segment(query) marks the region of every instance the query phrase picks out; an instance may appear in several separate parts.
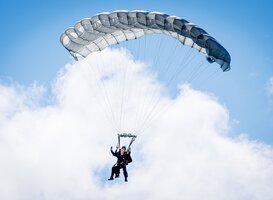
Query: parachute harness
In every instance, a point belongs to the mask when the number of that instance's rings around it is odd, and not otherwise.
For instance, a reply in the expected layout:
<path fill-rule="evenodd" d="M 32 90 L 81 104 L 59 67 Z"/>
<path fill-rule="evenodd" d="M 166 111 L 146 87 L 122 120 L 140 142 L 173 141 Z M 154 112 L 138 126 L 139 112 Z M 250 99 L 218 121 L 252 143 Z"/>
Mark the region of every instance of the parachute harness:
<path fill-rule="evenodd" d="M 137 136 L 130 133 L 121 133 L 123 134 L 118 134 L 118 145 L 120 148 L 120 140 L 122 139 L 119 139 L 123 137 L 126 138 L 131 138 L 131 140 L 129 144 L 127 149 L 130 151 L 130 148 L 132 144 L 135 140 Z"/>

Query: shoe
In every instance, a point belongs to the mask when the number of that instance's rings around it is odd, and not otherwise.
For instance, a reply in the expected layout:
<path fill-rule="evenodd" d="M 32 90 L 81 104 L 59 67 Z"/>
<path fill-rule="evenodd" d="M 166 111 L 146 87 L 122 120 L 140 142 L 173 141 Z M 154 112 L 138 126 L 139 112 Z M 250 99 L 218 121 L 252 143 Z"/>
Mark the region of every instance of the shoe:
<path fill-rule="evenodd" d="M 128 182 L 128 180 L 129 179 L 125 178 L 125 182 Z"/>
<path fill-rule="evenodd" d="M 111 181 L 109 180 L 114 180 L 113 177 L 111 177 L 107 180 Z"/>
<path fill-rule="evenodd" d="M 119 178 L 119 174 L 117 174 L 116 173 L 115 178 Z"/>

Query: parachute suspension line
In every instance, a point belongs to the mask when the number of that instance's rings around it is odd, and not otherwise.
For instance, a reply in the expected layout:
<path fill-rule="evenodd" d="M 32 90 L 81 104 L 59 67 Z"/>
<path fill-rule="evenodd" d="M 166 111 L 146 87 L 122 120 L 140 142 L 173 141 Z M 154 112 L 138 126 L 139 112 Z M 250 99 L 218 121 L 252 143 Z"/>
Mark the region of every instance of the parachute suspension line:
<path fill-rule="evenodd" d="M 207 61 L 202 61 L 202 63 L 198 66 L 196 71 L 192 71 L 194 72 L 190 74 L 192 75 L 190 76 L 188 82 L 192 83 L 195 79 L 199 79 L 197 78 L 201 75 L 199 74 L 202 74 L 207 67 L 208 63 L 206 65 L 205 62 Z M 203 67 L 204 66 L 206 67 Z"/>
<path fill-rule="evenodd" d="M 196 81 L 196 83 L 198 83 L 202 81 L 203 78 L 204 80 L 204 77 L 200 77 L 202 73 L 203 74 L 206 74 L 209 69 L 209 68 L 211 64 L 210 63 L 206 63 L 204 66 L 204 67 L 200 72 L 198 76 L 198 80 L 197 78 L 192 80 L 192 81 Z"/>
<path fill-rule="evenodd" d="M 169 81 L 167 85 L 171 84 L 173 81 L 177 79 L 182 72 L 183 71 L 187 69 L 196 56 L 196 54 L 193 55 L 192 49 L 189 49 L 187 54 L 185 55 L 180 63 L 180 64 L 175 67 L 174 72 L 170 73 L 173 74 Z"/>
<path fill-rule="evenodd" d="M 180 63 L 184 63 L 185 67 L 180 67 L 182 66 L 176 65 L 179 66 L 175 68 L 175 73 L 172 73 L 173 75 L 168 82 L 166 86 L 167 87 L 174 81 L 175 81 L 183 70 L 189 66 L 189 65 L 192 61 L 196 55 L 190 55 L 189 56 L 189 51 L 192 54 L 191 52 L 192 52 L 190 48 L 188 51 L 188 52 L 184 57 Z M 139 133 L 140 132 L 146 128 L 149 124 L 149 122 L 150 122 L 155 119 L 158 115 L 167 110 L 164 108 L 166 108 L 172 105 L 172 103 L 163 107 L 157 112 L 151 112 L 150 114 L 145 121 L 146 124 L 143 124 L 142 128 L 139 129 Z M 159 97 L 158 101 L 154 107 L 153 109 L 155 109 L 160 100 L 160 98 Z M 204 64 L 204 60 L 200 66 L 199 64 L 198 70 Z M 187 59 L 185 62 L 185 58 Z"/>
<path fill-rule="evenodd" d="M 118 65 L 119 67 L 119 60 L 113 58 L 115 57 L 111 55 L 111 64 L 113 67 L 114 80 L 113 85 L 112 87 L 114 91 L 113 95 L 117 95 L 116 90 L 115 92 L 116 88 L 119 88 L 119 74 L 117 73 L 119 70 Z M 118 119 L 118 113 L 116 112 L 114 113 L 116 118 Z M 121 131 L 120 128 L 120 126 L 119 128 L 117 123 L 116 127 L 117 126 L 119 131 Z"/>
<path fill-rule="evenodd" d="M 168 51 L 172 53 L 171 54 L 170 56 L 167 57 L 170 58 L 166 60 L 170 61 L 166 63 L 166 66 L 164 71 L 162 72 L 165 74 L 173 74 L 171 75 L 176 76 L 179 70 L 184 70 L 180 68 L 182 68 L 184 63 L 185 63 L 185 59 L 189 59 L 192 51 L 189 48 L 186 55 L 185 53 L 184 56 L 179 56 L 180 60 L 178 60 L 180 64 L 176 65 L 174 66 L 176 67 L 172 67 L 175 59 L 171 59 L 171 55 L 174 57 L 175 58 L 178 51 L 176 50 L 179 44 L 179 42 L 175 41 L 176 44 L 174 50 L 172 51 Z M 167 83 L 166 86 L 168 86 L 172 83 L 173 77 L 171 77 Z M 182 57 L 182 62 L 181 60 Z"/>
<path fill-rule="evenodd" d="M 138 129 L 138 134 L 139 134 L 144 130 L 149 127 L 150 124 L 149 123 L 166 111 L 172 104 L 173 106 L 174 101 L 173 101 L 167 105 L 168 106 L 162 107 L 156 114 L 155 112 L 153 113 L 154 115 L 147 120 L 146 119 L 144 126 L 143 124 L 142 128 Z M 199 65 L 197 70 L 193 71 L 194 72 L 199 74 L 192 76 L 192 72 L 190 78 L 188 79 L 190 82 L 194 80 L 197 76 L 203 73 L 203 71 L 207 70 L 209 63 L 208 63 L 205 65 L 206 62 L 205 61 L 201 61 L 203 62 Z M 219 68 L 215 68 L 214 71 L 206 80 L 211 80 L 218 76 L 220 72 L 221 73 L 220 77 L 221 76 L 223 76 L 223 74 Z M 206 66 L 201 70 L 199 70 L 203 67 L 201 66 Z"/>
<path fill-rule="evenodd" d="M 132 97 L 136 96 L 140 96 L 140 89 L 139 89 L 141 85 L 140 84 L 141 81 L 136 81 L 138 82 L 134 83 L 132 88 L 130 88 L 127 94 L 128 94 L 128 97 L 126 97 L 128 104 L 134 101 L 135 99 Z M 136 40 L 131 44 L 135 44 L 134 45 L 133 49 L 137 49 L 135 50 L 137 51 L 134 58 L 134 62 L 136 62 L 136 63 L 140 61 L 142 51 L 140 50 L 144 48 L 141 47 L 141 39 L 143 38 L 140 38 Z M 132 123 L 131 124 L 130 123 L 131 127 L 130 131 L 133 131 L 135 124 L 136 120 L 131 120 Z M 139 109 L 137 108 L 140 106 L 135 106 L 134 110 L 135 109 L 136 109 L 134 113 L 135 116 L 131 116 L 131 119 L 135 117 L 137 114 Z M 130 72 L 132 78 L 128 79 L 128 85 L 131 85 L 131 81 L 133 78 L 132 72 Z M 133 86 L 136 84 L 138 86 Z M 137 105 L 139 104 L 134 104 L 134 103 L 132 104 Z M 134 93 L 134 95 L 131 94 Z M 145 35 L 144 37 L 146 38 Z"/>
<path fill-rule="evenodd" d="M 175 72 L 176 73 L 172 73 L 173 75 L 168 82 L 166 86 L 167 87 L 172 83 L 185 68 L 187 68 L 196 55 L 196 54 L 192 56 L 188 54 L 192 54 L 191 48 L 190 50 L 189 48 L 187 55 L 186 53 L 184 57 L 182 60 L 181 65 L 183 62 L 185 67 L 176 67 Z M 137 129 L 137 133 L 140 134 L 141 131 L 148 126 L 149 122 L 151 122 L 157 115 L 158 117 L 158 113 L 161 113 L 164 109 L 165 106 L 162 107 L 159 111 L 155 112 L 154 111 L 157 107 L 158 103 L 159 105 L 160 99 L 162 97 L 158 97 L 158 98 L 152 109 L 146 117 L 143 124 Z M 186 61 L 183 60 L 187 59 L 186 60 Z"/>
<path fill-rule="evenodd" d="M 143 99 L 142 97 L 142 100 L 138 105 L 137 108 L 137 112 L 135 116 L 135 123 L 134 128 L 138 125 L 140 118 L 140 117 L 143 112 L 143 108 L 145 104 L 147 97 L 147 95 L 145 95 Z M 140 95 L 137 96 L 141 97 L 142 96 L 141 93 L 142 92 L 144 91 L 141 90 L 140 83 L 137 84 L 138 90 L 138 91 Z M 146 49 L 146 37 L 148 36 L 144 36 L 145 40 L 145 47 Z M 144 55 L 146 52 L 146 50 L 145 48 L 144 50 Z M 149 49 L 147 52 L 150 52 Z M 155 43 L 158 44 L 160 43 Z M 147 91 L 148 93 L 148 90 Z"/>
<path fill-rule="evenodd" d="M 123 75 L 121 77 L 120 82 L 120 86 L 116 88 L 122 88 L 121 91 L 121 96 L 119 115 L 119 125 L 121 132 L 124 129 L 123 124 L 125 124 L 126 116 L 124 119 L 124 108 L 126 108 L 126 105 L 130 105 L 130 100 L 129 98 L 131 94 L 128 93 L 130 92 L 129 87 L 131 78 L 130 77 L 128 73 L 128 69 L 130 73 L 128 66 L 122 66 Z M 131 43 L 136 41 L 128 41 L 130 42 L 125 42 L 124 46 L 127 51 L 131 51 L 132 46 L 133 48 L 133 43 Z"/>
<path fill-rule="evenodd" d="M 116 128 L 112 122 L 112 121 L 109 115 L 105 114 L 107 113 L 104 107 L 103 107 L 99 98 L 100 97 L 96 97 L 98 98 L 96 102 L 98 102 L 98 104 L 102 110 L 103 110 L 106 112 L 103 112 L 106 117 L 108 121 L 112 126 L 115 130 Z M 90 86 L 92 89 L 93 87 L 91 86 L 93 86 L 89 80 L 88 77 L 89 79 L 88 75 L 89 73 L 89 68 L 91 68 L 89 62 L 88 64 L 87 73 L 84 73 L 83 75 L 85 80 L 87 81 L 89 87 Z M 96 78 L 94 80 L 96 83 L 96 87 L 99 88 L 100 88 L 100 86 Z M 96 95 L 96 94 L 94 90 L 89 90 L 92 91 L 94 95 L 91 96 L 95 97 Z"/>
<path fill-rule="evenodd" d="M 203 59 L 203 61 L 197 64 L 191 62 L 191 65 L 194 65 L 190 68 L 189 69 L 188 73 L 186 73 L 186 77 L 185 78 L 187 82 L 191 83 L 190 80 L 195 77 L 195 76 L 198 72 L 204 63 L 205 62 Z M 198 55 L 195 51 L 195 53 L 194 57 L 196 57 Z M 198 66 L 195 66 L 196 65 Z"/>
<path fill-rule="evenodd" d="M 194 81 L 198 81 L 198 77 L 199 78 L 201 74 L 205 74 L 203 73 L 208 70 L 210 65 L 212 64 L 208 63 L 204 60 L 197 66 L 199 67 L 195 67 L 191 68 L 193 69 L 189 75 L 188 74 L 187 80 L 188 82 L 193 83 Z"/>
<path fill-rule="evenodd" d="M 172 67 L 172 63 L 173 63 L 175 59 L 171 59 L 172 58 L 171 57 L 175 58 L 177 53 L 177 49 L 179 42 L 175 41 L 175 45 L 176 44 L 174 49 L 173 51 L 169 51 L 170 55 L 169 53 L 169 57 L 168 55 L 167 58 L 171 58 L 169 59 L 165 59 L 168 61 L 163 65 L 164 73 L 164 74 L 168 74 L 168 72 L 170 68 L 171 65 Z"/>
<path fill-rule="evenodd" d="M 143 123 L 142 127 L 139 128 L 137 132 L 139 136 L 145 129 L 146 129 L 150 126 L 151 126 L 150 122 L 152 122 L 154 120 L 163 113 L 167 111 L 170 106 L 173 105 L 174 101 L 172 101 L 172 102 L 166 105 L 159 110 L 160 111 L 154 112 L 153 116 L 146 120 L 144 124 Z"/>
<path fill-rule="evenodd" d="M 136 132 L 138 128 L 137 127 L 144 123 L 144 122 L 146 118 L 146 114 L 147 116 L 150 112 L 150 109 L 149 109 L 152 105 L 154 101 L 155 97 L 155 93 L 157 89 L 155 87 L 151 92 L 150 98 L 146 98 L 149 96 L 147 95 L 145 95 L 141 106 L 140 115 L 137 120 L 136 130 Z M 156 67 L 158 62 L 159 56 L 157 55 L 161 54 L 158 52 L 162 51 L 162 42 L 165 40 L 162 40 L 162 34 L 158 34 L 156 39 L 157 39 L 158 42 L 155 43 L 158 44 L 158 47 L 156 48 L 157 52 L 153 60 L 155 64 L 152 64 Z M 148 91 L 145 92 L 148 93 Z M 166 46 L 165 44 L 164 46 Z"/>
<path fill-rule="evenodd" d="M 153 112 L 157 106 L 160 101 L 160 97 L 159 97 L 156 102 L 153 106 L 151 110 L 146 114 L 142 124 L 141 123 L 140 128 L 136 129 L 136 133 L 138 133 L 139 135 L 141 128 L 142 130 L 142 127 L 146 124 L 150 117 Z"/>
<path fill-rule="evenodd" d="M 139 50 L 142 49 L 144 50 L 139 52 L 142 52 L 139 54 L 143 54 L 143 58 L 142 59 L 145 63 L 146 55 L 146 50 L 147 46 L 146 44 L 147 40 L 147 36 L 144 36 L 144 37 L 140 39 L 144 40 L 144 48 L 141 47 L 143 46 L 139 38 Z M 136 107 L 136 111 L 133 122 L 134 122 L 133 128 L 135 128 L 136 127 L 138 123 L 139 117 L 140 113 L 139 115 L 141 104 L 141 103 L 136 105 L 139 105 Z M 142 95 L 141 91 L 142 93 L 140 82 L 139 80 L 137 83 L 135 94 L 136 97 L 141 97 Z M 142 56 L 140 55 L 139 61 L 140 60 Z"/>
<path fill-rule="evenodd" d="M 104 81 L 101 76 L 103 74 L 101 69 L 99 68 L 105 67 L 105 63 L 101 63 L 99 64 L 101 65 L 96 67 L 100 75 L 99 80 L 100 81 L 102 86 L 103 96 L 105 97 L 106 101 L 106 105 L 108 105 L 108 107 L 112 116 L 114 123 L 114 125 L 115 123 L 117 128 L 117 120 L 114 114 L 114 112 L 112 106 L 110 102 L 109 96 L 109 92 L 107 91 L 107 87 L 105 85 Z M 102 59 L 101 58 L 101 52 L 99 52 L 99 55 L 100 59 L 98 60 L 104 60 Z M 119 127 L 118 126 L 117 130 L 120 131 Z"/>
<path fill-rule="evenodd" d="M 222 71 L 218 68 L 215 68 L 209 75 L 200 82 L 201 85 L 206 84 L 208 83 L 206 82 L 213 80 L 217 77 L 219 77 L 223 76 L 223 72 L 220 72 Z"/>
<path fill-rule="evenodd" d="M 189 74 L 187 75 L 187 71 L 185 71 L 187 69 L 190 67 L 193 61 L 197 55 L 198 54 L 194 53 L 191 51 L 191 54 L 185 57 L 187 58 L 185 60 L 184 58 L 180 65 L 180 68 L 178 64 L 177 67 L 175 69 L 174 73 L 172 73 L 173 75 L 169 81 L 168 85 L 177 80 L 180 76 L 182 72 L 184 71 L 186 72 L 185 75 L 186 75 L 185 80 L 186 81 L 190 80 L 189 79 L 189 77 L 191 73 L 189 72 L 188 72 Z M 190 69 L 193 71 L 195 71 L 195 67 L 191 67 Z M 190 50 L 192 49 L 188 49 Z"/>
<path fill-rule="evenodd" d="M 147 108 L 152 107 L 151 109 L 146 109 L 146 113 L 145 111 L 144 114 L 143 114 L 141 123 L 137 126 L 136 127 L 137 134 L 140 128 L 138 127 L 142 127 L 145 123 L 151 114 L 155 109 L 159 102 L 156 102 L 153 104 L 155 97 L 156 88 L 155 88 L 152 93 L 149 103 L 146 103 L 147 106 L 144 108 L 149 107 Z M 161 48 L 162 44 L 162 40 L 163 36 L 161 34 L 160 37 L 161 35 L 160 40 L 161 38 L 159 45 L 160 43 L 160 47 L 156 48 L 160 51 L 158 52 L 161 52 L 166 49 L 167 44 L 166 46 L 164 43 L 163 48 L 163 49 Z M 161 72 L 166 71 L 166 69 L 165 65 L 159 65 L 158 71 Z M 172 55 L 175 55 L 172 53 L 176 51 L 167 51 L 169 52 L 163 55 L 170 53 L 172 54 L 168 56 L 168 58 Z M 153 65 L 156 67 L 157 67 L 158 59 L 157 59 L 153 62 L 155 63 L 157 63 Z M 169 59 L 167 59 L 167 61 L 168 62 Z M 166 66 L 167 64 L 166 62 Z"/>
<path fill-rule="evenodd" d="M 155 94 L 156 89 L 154 89 L 152 95 L 153 93 L 151 100 L 149 104 L 146 104 L 153 108 L 149 109 L 147 109 L 143 116 L 143 118 L 142 123 L 137 126 L 139 127 L 136 127 L 136 131 L 139 135 L 139 133 L 143 126 L 144 127 L 146 123 L 152 121 L 150 120 L 149 120 L 153 114 L 157 113 L 156 110 L 161 98 L 161 96 L 160 96 L 156 98 L 154 94 Z M 165 74 L 169 67 L 163 67 L 166 65 L 162 65 L 164 66 L 159 68 L 162 74 Z M 173 48 L 175 49 L 178 47 L 176 46 Z M 165 48 L 168 45 L 164 45 Z M 172 56 L 176 55 L 173 53 Z M 175 52 L 173 51 L 168 51 L 170 52 Z M 173 59 L 168 59 L 171 60 L 175 60 Z M 169 85 L 168 83 L 167 85 Z"/>
<path fill-rule="evenodd" d="M 163 39 L 162 34 L 157 35 L 159 36 L 160 40 L 159 44 L 159 48 L 155 51 L 160 52 L 161 52 L 162 48 L 162 37 Z M 154 63 L 155 68 L 157 66 L 159 55 L 158 57 L 159 53 L 157 53 L 155 58 L 154 61 L 155 65 Z M 166 46 L 165 44 L 164 46 Z"/>
<path fill-rule="evenodd" d="M 115 124 L 113 120 L 113 117 L 112 119 L 104 106 L 103 106 L 100 100 L 98 99 L 100 101 L 96 101 L 98 102 L 98 104 L 104 112 L 103 112 L 107 119 L 115 130 L 118 131 L 118 129 Z M 98 78 L 94 78 L 94 80 L 96 83 L 98 89 L 101 90 L 102 90 L 102 87 L 98 80 Z M 94 75 L 95 73 L 96 75 L 96 72 L 93 67 L 94 66 L 92 66 L 87 62 L 89 67 L 86 69 L 92 69 Z M 103 95 L 99 95 L 102 100 L 102 102 L 103 100 L 105 104 L 107 107 L 107 103 L 105 97 Z M 85 78 L 89 83 L 88 79 L 89 80 L 87 76 L 88 74 L 89 73 L 84 73 Z M 95 95 L 93 96 L 97 96 L 97 95 L 94 90 L 91 91 L 93 91 Z M 97 93 L 100 94 L 102 93 Z"/>
<path fill-rule="evenodd" d="M 180 63 L 180 64 L 175 67 L 171 74 L 172 74 L 171 78 L 168 81 L 166 87 L 167 85 L 167 87 L 178 79 L 182 72 L 186 70 L 190 65 L 192 61 L 193 61 L 196 56 L 196 54 L 192 55 L 193 53 L 194 52 L 190 51 L 192 49 L 189 49 L 188 53 L 189 52 L 191 53 L 185 54 L 187 56 L 184 56 L 184 57 Z"/>
<path fill-rule="evenodd" d="M 140 55 L 139 55 L 141 51 L 140 50 L 140 39 L 137 39 L 138 45 L 136 57 L 136 61 L 140 60 Z"/>
<path fill-rule="evenodd" d="M 172 101 L 172 102 L 165 107 L 165 108 L 163 107 L 159 112 L 155 113 L 155 115 L 149 118 L 150 119 L 146 121 L 148 122 L 144 125 L 143 126 L 142 128 L 138 130 L 139 134 L 149 126 L 149 122 L 153 121 L 155 118 L 159 116 L 167 110 L 167 108 L 169 108 L 172 104 L 173 106 L 174 101 Z M 216 72 L 215 70 L 211 75 L 210 77 L 212 78 L 208 80 L 210 80 L 216 77 L 215 74 L 216 76 L 219 72 L 219 71 L 221 72 L 218 68 Z M 205 60 L 199 67 L 199 68 L 203 65 L 204 65 Z M 200 73 L 201 75 L 201 72 L 207 69 L 206 66 Z M 224 74 L 222 72 L 220 76 Z M 209 65 L 208 63 L 207 65 Z"/>
<path fill-rule="evenodd" d="M 115 80 L 113 84 L 112 85 L 112 91 L 114 91 L 113 94 L 114 96 L 111 98 L 116 99 L 114 98 L 119 99 L 118 93 L 119 94 L 120 94 L 120 100 L 113 104 L 112 107 L 114 107 L 114 105 L 118 105 L 114 111 L 115 116 L 116 120 L 116 126 L 118 127 L 119 133 L 122 132 L 122 119 L 123 107 L 124 99 L 123 95 L 125 88 L 124 80 L 125 82 L 124 75 L 124 66 L 121 65 L 119 59 L 118 60 L 113 56 L 111 56 L 111 65 L 114 66 L 112 71 L 115 76 Z M 120 93 L 117 91 L 121 88 L 122 88 Z M 125 41 L 124 45 L 128 45 L 127 41 L 126 43 Z M 125 50 L 127 49 L 125 48 L 124 48 Z M 126 69 L 127 71 L 127 68 Z M 117 73 L 118 72 L 120 73 Z"/>
<path fill-rule="evenodd" d="M 125 66 L 124 65 L 125 69 L 124 69 L 125 71 L 123 73 L 122 83 L 121 100 L 120 110 L 119 125 L 121 131 L 122 131 L 122 127 L 123 115 L 123 107 L 125 88 L 126 79 L 127 73 L 127 68 L 129 67 Z"/>
<path fill-rule="evenodd" d="M 147 41 L 146 42 L 147 38 L 148 37 L 144 36 L 144 42 L 145 40 L 144 45 L 144 49 L 143 53 L 144 51 L 144 56 L 143 60 L 145 61 L 146 57 L 146 49 L 147 43 L 146 45 Z"/>

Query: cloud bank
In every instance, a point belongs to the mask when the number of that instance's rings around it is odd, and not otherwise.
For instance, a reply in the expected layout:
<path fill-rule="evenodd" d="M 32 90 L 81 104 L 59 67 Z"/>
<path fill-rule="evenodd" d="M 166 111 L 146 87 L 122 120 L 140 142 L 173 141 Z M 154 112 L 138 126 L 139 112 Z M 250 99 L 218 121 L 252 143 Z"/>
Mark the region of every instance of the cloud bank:
<path fill-rule="evenodd" d="M 45 89 L 35 84 L 29 87 L 14 85 L 0 87 L 0 199 L 6 200 L 15 199 L 40 200 L 107 199 L 118 199 L 122 198 L 135 199 L 218 199 L 261 199 L 265 200 L 273 199 L 273 152 L 271 146 L 255 141 L 248 140 L 246 135 L 240 135 L 235 138 L 229 137 L 229 125 L 230 121 L 228 110 L 212 95 L 192 89 L 189 85 L 180 85 L 180 94 L 174 99 L 169 99 L 165 94 L 164 87 L 155 79 L 155 75 L 147 71 L 145 63 L 135 62 L 130 54 L 126 50 L 109 49 L 93 55 L 82 61 L 66 65 L 59 73 L 53 87 L 54 102 L 45 106 L 40 104 L 44 97 Z M 157 107 L 163 108 L 166 102 L 171 104 L 166 111 L 152 122 L 138 137 L 132 149 L 133 161 L 128 167 L 129 175 L 129 183 L 124 183 L 122 177 L 112 182 L 107 181 L 111 167 L 116 159 L 110 154 L 109 147 L 116 143 L 116 133 L 113 125 L 115 120 L 111 120 L 111 114 L 107 111 L 109 105 L 102 95 L 102 91 L 108 91 L 112 109 L 120 109 L 120 96 L 123 87 L 112 88 L 119 85 L 115 73 L 124 70 L 123 66 L 130 66 L 132 70 L 126 73 L 130 82 L 126 91 L 130 91 L 130 101 L 124 103 L 123 114 L 125 121 L 121 128 L 127 130 L 135 123 L 132 118 L 137 110 L 132 106 L 145 100 L 143 95 L 148 95 L 148 98 L 161 97 Z M 97 82 L 95 77 L 101 77 L 105 80 L 103 85 Z M 114 115 L 113 119 L 117 120 L 122 117 Z"/>

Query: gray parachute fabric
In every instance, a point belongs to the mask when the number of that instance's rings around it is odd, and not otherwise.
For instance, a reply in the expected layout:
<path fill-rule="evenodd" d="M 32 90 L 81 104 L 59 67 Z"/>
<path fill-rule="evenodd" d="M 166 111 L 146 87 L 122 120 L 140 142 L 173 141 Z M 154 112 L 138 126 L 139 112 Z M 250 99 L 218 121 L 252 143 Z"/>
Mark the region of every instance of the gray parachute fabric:
<path fill-rule="evenodd" d="M 85 57 L 93 52 L 100 51 L 109 46 L 121 43 L 121 42 L 136 39 L 147 34 L 164 34 L 175 38 L 183 44 L 195 49 L 203 53 L 208 57 L 210 61 L 218 63 L 221 67 L 223 71 L 228 71 L 230 68 L 231 57 L 226 49 L 204 30 L 196 25 L 191 23 L 186 20 L 176 16 L 172 16 L 158 12 L 138 11 L 139 10 L 132 11 L 122 10 L 120 11 L 114 11 L 110 13 L 107 12 L 98 14 L 90 18 L 86 18 L 75 24 L 74 27 L 68 28 L 61 36 L 60 40 L 62 44 L 76 60 L 80 57 Z"/>

